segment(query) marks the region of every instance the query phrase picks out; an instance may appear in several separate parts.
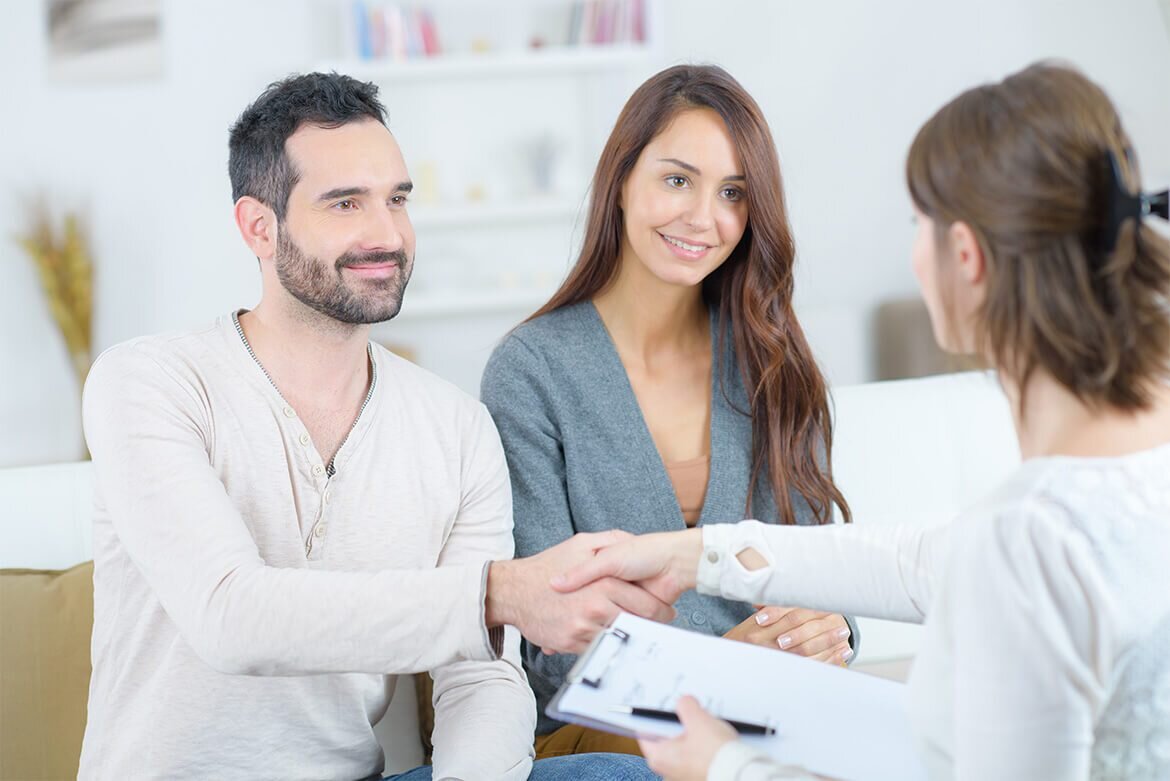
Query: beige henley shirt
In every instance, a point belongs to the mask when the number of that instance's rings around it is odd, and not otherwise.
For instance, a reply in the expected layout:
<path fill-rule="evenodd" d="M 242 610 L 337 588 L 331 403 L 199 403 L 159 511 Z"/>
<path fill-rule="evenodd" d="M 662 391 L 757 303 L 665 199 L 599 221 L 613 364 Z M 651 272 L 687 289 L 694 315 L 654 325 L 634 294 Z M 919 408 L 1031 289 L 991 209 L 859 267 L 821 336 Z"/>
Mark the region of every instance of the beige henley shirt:
<path fill-rule="evenodd" d="M 96 361 L 86 385 L 83 420 L 96 471 L 93 672 L 80 772 L 83 779 L 202 778 L 358 779 L 382 772 L 383 755 L 372 729 L 391 701 L 396 675 L 430 670 L 436 682 L 435 778 L 526 778 L 531 763 L 535 708 L 519 659 L 517 633 L 509 627 L 498 657 L 483 620 L 486 562 L 512 556 L 510 485 L 500 441 L 485 407 L 454 387 L 377 346 L 370 348 L 375 375 L 370 398 L 328 471 L 301 421 L 252 358 L 229 316 L 198 332 L 140 338 L 110 349 Z"/>

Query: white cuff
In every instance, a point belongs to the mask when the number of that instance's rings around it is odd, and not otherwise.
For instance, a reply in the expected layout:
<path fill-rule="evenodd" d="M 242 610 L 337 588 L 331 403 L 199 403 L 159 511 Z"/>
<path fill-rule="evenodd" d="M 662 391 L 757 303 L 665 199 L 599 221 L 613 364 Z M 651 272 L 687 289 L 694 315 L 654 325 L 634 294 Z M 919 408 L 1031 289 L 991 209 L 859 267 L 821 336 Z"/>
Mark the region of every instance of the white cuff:
<path fill-rule="evenodd" d="M 717 595 L 730 599 L 747 602 L 756 602 L 771 575 L 775 564 L 773 554 L 765 538 L 765 525 L 755 520 L 746 520 L 735 524 L 715 524 L 702 526 L 703 547 L 696 578 L 696 590 L 701 594 Z M 766 566 L 753 570 L 747 570 L 738 559 L 738 554 L 748 549 L 754 549 L 766 562 Z"/>
<path fill-rule="evenodd" d="M 784 780 L 814 781 L 817 777 L 800 768 L 777 764 L 768 754 L 739 740 L 724 744 L 716 754 L 707 772 L 707 781 L 779 781 Z"/>

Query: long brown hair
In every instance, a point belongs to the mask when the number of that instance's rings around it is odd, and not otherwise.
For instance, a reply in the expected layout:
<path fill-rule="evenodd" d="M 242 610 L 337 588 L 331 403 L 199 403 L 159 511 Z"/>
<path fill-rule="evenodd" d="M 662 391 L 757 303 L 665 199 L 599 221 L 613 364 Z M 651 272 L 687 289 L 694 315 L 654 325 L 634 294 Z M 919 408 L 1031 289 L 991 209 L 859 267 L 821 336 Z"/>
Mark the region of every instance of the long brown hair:
<path fill-rule="evenodd" d="M 718 307 L 719 366 L 722 362 L 724 335 L 730 322 L 735 354 L 748 398 L 752 423 L 752 466 L 745 512 L 750 516 L 757 483 L 766 471 L 782 524 L 796 522 L 790 490 L 795 490 L 806 500 L 819 523 L 831 523 L 834 503 L 850 521 L 849 506 L 831 478 L 832 424 L 825 381 L 792 309 L 794 249 L 785 203 L 777 153 L 769 128 L 757 104 L 735 79 L 720 67 L 684 65 L 663 70 L 640 86 L 626 103 L 605 146 L 594 174 L 583 247 L 578 259 L 557 293 L 529 319 L 591 298 L 604 289 L 618 273 L 624 226 L 618 195 L 644 148 L 683 110 L 700 107 L 714 110 L 724 120 L 744 166 L 748 224 L 742 239 L 725 262 L 703 281 L 703 299 Z"/>
<path fill-rule="evenodd" d="M 1137 191 L 1140 181 L 1129 143 L 1112 102 L 1098 86 L 1073 69 L 1053 64 L 1035 64 L 999 83 L 969 89 L 938 111 L 919 131 L 907 158 L 907 182 L 913 202 L 935 222 L 936 240 L 945 247 L 947 227 L 960 220 L 971 228 L 986 258 L 987 295 L 977 316 L 978 349 L 1024 388 L 1036 369 L 1041 369 L 1084 402 L 1137 411 L 1151 404 L 1154 383 L 1170 374 L 1170 242 L 1132 220 L 1123 223 L 1112 252 L 1102 246 L 1111 182 L 1109 152 L 1120 164 L 1124 187 Z"/>

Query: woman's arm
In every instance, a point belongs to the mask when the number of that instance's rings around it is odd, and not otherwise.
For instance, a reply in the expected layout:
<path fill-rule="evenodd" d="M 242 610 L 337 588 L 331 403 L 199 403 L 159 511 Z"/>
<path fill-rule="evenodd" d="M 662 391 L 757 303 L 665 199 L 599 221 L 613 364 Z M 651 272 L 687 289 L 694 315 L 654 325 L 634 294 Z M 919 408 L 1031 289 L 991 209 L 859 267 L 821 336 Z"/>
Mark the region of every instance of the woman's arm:
<path fill-rule="evenodd" d="M 944 570 L 949 548 L 949 525 L 930 528 L 845 526 L 783 527 L 748 521 L 733 525 L 718 525 L 703 528 L 702 547 L 695 572 L 695 584 L 700 593 L 717 593 L 727 598 L 757 603 L 781 601 L 814 609 L 911 622 L 921 622 L 932 599 L 938 577 Z"/>
<path fill-rule="evenodd" d="M 752 520 L 733 524 L 718 524 L 685 531 L 643 535 L 619 542 L 600 551 L 596 557 L 552 582 L 557 591 L 571 591 L 602 577 L 615 577 L 639 583 L 664 601 L 671 602 L 688 589 L 756 604 L 782 602 L 816 609 L 887 619 L 922 622 L 949 553 L 950 525 L 921 529 L 906 527 L 823 526 L 809 527 L 767 525 Z"/>

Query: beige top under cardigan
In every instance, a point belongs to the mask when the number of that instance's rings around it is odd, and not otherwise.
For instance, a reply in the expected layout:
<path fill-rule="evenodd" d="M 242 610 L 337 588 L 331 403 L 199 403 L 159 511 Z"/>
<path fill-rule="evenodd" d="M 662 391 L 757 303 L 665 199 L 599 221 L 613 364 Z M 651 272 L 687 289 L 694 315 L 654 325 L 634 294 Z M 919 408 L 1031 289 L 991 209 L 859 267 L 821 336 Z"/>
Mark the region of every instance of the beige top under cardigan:
<path fill-rule="evenodd" d="M 397 675 L 431 670 L 436 682 L 435 777 L 526 779 L 531 763 L 535 703 L 520 667 L 517 634 L 509 628 L 498 659 L 483 620 L 486 562 L 512 556 L 510 484 L 498 435 L 484 407 L 453 386 L 375 345 L 369 350 L 375 372 L 372 394 L 328 471 L 300 419 L 266 378 L 228 316 L 198 332 L 139 338 L 104 352 L 90 372 L 84 399 L 85 430 L 95 465 L 95 609 L 89 714 L 79 771 L 83 779 L 356 779 L 382 773 L 384 756 L 371 728 L 388 708 Z"/>
<path fill-rule="evenodd" d="M 697 525 L 702 511 L 709 477 L 710 455 L 705 455 L 697 458 L 663 463 L 675 493 L 684 521 L 689 528 Z"/>
<path fill-rule="evenodd" d="M 1163 781 L 1170 778 L 1170 590 L 1165 587 L 1170 561 L 1170 444 L 1117 458 L 1050 457 L 1028 460 L 998 492 L 948 525 L 934 528 L 843 526 L 804 528 L 766 526 L 755 522 L 704 526 L 698 590 L 753 602 L 782 602 L 926 624 L 909 683 L 910 714 L 919 734 L 923 756 L 931 779 L 994 779 L 998 781 Z M 742 742 L 721 748 L 709 770 L 709 781 L 809 778 L 802 771 L 779 767 Z M 770 565 L 749 573 L 735 556 L 749 546 L 764 554 Z"/>

